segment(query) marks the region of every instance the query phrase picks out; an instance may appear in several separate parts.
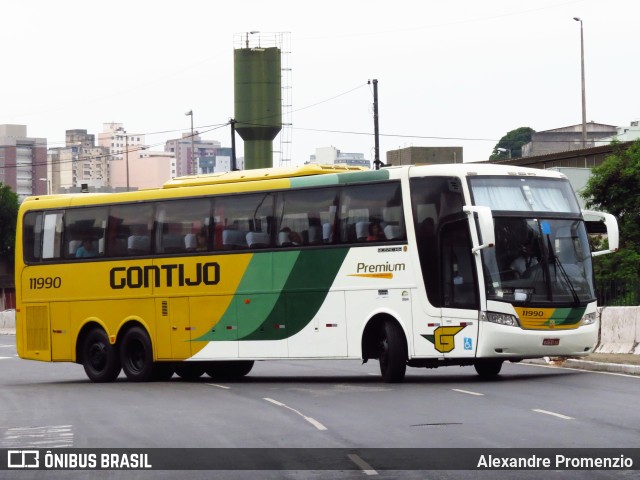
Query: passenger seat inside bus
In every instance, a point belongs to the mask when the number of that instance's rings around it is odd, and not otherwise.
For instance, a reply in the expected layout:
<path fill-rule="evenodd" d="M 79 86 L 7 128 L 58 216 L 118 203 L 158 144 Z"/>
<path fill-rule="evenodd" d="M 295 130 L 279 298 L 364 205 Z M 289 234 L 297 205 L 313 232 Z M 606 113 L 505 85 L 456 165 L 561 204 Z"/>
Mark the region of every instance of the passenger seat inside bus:
<path fill-rule="evenodd" d="M 262 232 L 248 232 L 246 235 L 246 242 L 249 248 L 266 248 L 270 246 L 270 237 L 268 233 Z"/>
<path fill-rule="evenodd" d="M 384 233 L 387 240 L 398 240 L 403 238 L 403 232 L 402 228 L 398 225 L 388 225 L 384 227 Z"/>
<path fill-rule="evenodd" d="M 192 251 L 196 250 L 197 246 L 197 239 L 196 234 L 192 233 L 190 233 L 185 235 L 184 240 L 184 246 L 186 251 Z"/>
<path fill-rule="evenodd" d="M 72 240 L 69 242 L 68 255 L 70 257 L 75 257 L 76 252 L 79 247 L 82 244 L 81 240 Z"/>
<path fill-rule="evenodd" d="M 127 246 L 127 250 L 130 255 L 148 254 L 150 250 L 150 237 L 146 235 L 132 235 L 128 237 Z"/>
<path fill-rule="evenodd" d="M 332 225 L 329 223 L 324 223 L 322 226 L 322 237 L 323 243 L 328 244 L 326 243 L 331 243 L 332 235 Z"/>
<path fill-rule="evenodd" d="M 369 227 L 371 222 L 367 221 L 360 221 L 355 224 L 356 236 L 358 242 L 363 242 L 367 240 L 369 233 Z"/>
<path fill-rule="evenodd" d="M 228 249 L 247 248 L 246 234 L 238 230 L 224 229 L 222 236 L 223 249 Z"/>

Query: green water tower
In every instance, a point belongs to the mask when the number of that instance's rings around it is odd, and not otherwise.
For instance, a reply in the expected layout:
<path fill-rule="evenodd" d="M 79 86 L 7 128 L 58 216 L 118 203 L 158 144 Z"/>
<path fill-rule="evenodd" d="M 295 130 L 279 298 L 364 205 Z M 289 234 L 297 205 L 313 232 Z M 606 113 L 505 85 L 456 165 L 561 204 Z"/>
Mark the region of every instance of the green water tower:
<path fill-rule="evenodd" d="M 281 50 L 277 47 L 250 46 L 250 37 L 247 33 L 245 47 L 234 49 L 234 89 L 236 130 L 244 141 L 244 169 L 268 168 L 273 166 L 273 141 L 281 130 L 282 124 Z"/>

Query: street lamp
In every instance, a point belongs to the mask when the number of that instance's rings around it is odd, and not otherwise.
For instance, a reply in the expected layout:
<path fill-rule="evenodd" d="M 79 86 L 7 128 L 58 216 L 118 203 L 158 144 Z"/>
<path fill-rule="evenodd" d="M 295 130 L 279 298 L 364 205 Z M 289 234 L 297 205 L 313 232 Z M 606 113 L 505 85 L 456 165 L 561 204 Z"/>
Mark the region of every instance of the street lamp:
<path fill-rule="evenodd" d="M 586 103 L 585 82 L 584 53 L 583 23 L 580 17 L 573 17 L 574 20 L 580 23 L 580 30 L 581 52 L 581 79 L 582 101 L 582 143 L 583 149 L 586 148 L 587 139 L 586 122 Z"/>
<path fill-rule="evenodd" d="M 192 174 L 197 174 L 197 170 L 196 159 L 194 153 L 194 138 L 193 115 L 193 111 L 191 110 L 185 113 L 185 115 L 191 117 L 191 156 Z"/>
<path fill-rule="evenodd" d="M 246 48 L 249 48 L 249 35 L 259 34 L 261 32 L 257 31 L 251 31 L 246 33 Z"/>

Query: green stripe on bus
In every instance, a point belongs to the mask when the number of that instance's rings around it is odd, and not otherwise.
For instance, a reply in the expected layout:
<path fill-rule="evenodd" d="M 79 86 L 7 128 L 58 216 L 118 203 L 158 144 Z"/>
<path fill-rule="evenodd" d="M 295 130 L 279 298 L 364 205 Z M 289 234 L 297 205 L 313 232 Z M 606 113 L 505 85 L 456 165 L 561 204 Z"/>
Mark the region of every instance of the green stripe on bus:
<path fill-rule="evenodd" d="M 341 174 L 338 174 L 339 180 L 338 178 L 340 184 L 344 184 L 364 182 L 378 181 L 387 180 L 389 179 L 389 174 L 388 170 L 371 170 L 369 171 L 353 172 Z"/>
<path fill-rule="evenodd" d="M 369 171 L 354 172 L 335 174 L 315 175 L 304 177 L 295 177 L 290 179 L 292 189 L 304 187 L 321 186 L 356 183 L 386 180 L 389 179 L 389 172 L 385 170 L 371 170 Z"/>
<path fill-rule="evenodd" d="M 318 186 L 337 185 L 339 182 L 336 174 L 327 174 L 325 175 L 317 175 L 302 177 L 291 178 L 290 181 L 291 188 L 294 189 L 304 187 L 313 187 Z"/>
<path fill-rule="evenodd" d="M 281 294 L 271 312 L 260 326 L 250 334 L 240 337 L 239 340 L 281 340 L 292 336 L 301 331 L 315 316 L 322 305 L 349 250 L 348 248 L 337 248 L 333 249 L 318 249 L 301 251 Z"/>
<path fill-rule="evenodd" d="M 549 321 L 554 321 L 556 325 L 573 325 L 581 321 L 582 318 L 587 307 L 576 307 L 574 308 L 556 308 Z"/>
<path fill-rule="evenodd" d="M 274 308 L 300 253 L 299 251 L 288 251 L 286 252 L 254 254 L 238 286 L 232 302 L 216 326 L 204 335 L 196 339 L 196 341 L 233 341 L 258 329 Z"/>

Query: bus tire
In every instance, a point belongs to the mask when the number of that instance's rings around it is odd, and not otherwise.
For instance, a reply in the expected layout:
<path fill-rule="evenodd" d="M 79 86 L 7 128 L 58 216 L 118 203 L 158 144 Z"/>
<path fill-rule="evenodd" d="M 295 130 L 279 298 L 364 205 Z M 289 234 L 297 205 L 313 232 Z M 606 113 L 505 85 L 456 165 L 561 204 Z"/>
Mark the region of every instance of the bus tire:
<path fill-rule="evenodd" d="M 476 371 L 480 377 L 484 379 L 488 379 L 496 377 L 500 372 L 503 364 L 503 360 L 495 360 L 480 360 L 475 362 L 474 365 Z"/>
<path fill-rule="evenodd" d="M 234 379 L 246 376 L 252 369 L 254 365 L 254 361 L 250 360 L 239 360 L 237 361 L 223 361 L 209 362 L 205 367 L 205 371 L 209 377 L 219 379 Z"/>
<path fill-rule="evenodd" d="M 184 380 L 189 381 L 193 381 L 197 380 L 204 374 L 205 370 L 204 366 L 198 362 L 177 362 L 174 367 L 175 372 L 178 376 Z"/>
<path fill-rule="evenodd" d="M 117 347 L 111 344 L 105 331 L 100 328 L 93 328 L 87 335 L 84 340 L 82 350 L 82 361 L 85 372 L 91 381 L 97 383 L 105 383 L 114 381 L 119 375 L 121 368 Z"/>
<path fill-rule="evenodd" d="M 383 380 L 387 383 L 399 383 L 403 381 L 405 374 L 408 355 L 407 346 L 402 328 L 394 321 L 386 320 L 382 326 L 382 333 L 379 345 L 379 357 L 380 369 Z"/>
<path fill-rule="evenodd" d="M 145 382 L 153 379 L 154 367 L 153 354 L 151 341 L 146 331 L 142 327 L 135 326 L 126 331 L 122 339 L 120 349 L 120 360 L 125 374 L 130 381 L 139 382 Z"/>

